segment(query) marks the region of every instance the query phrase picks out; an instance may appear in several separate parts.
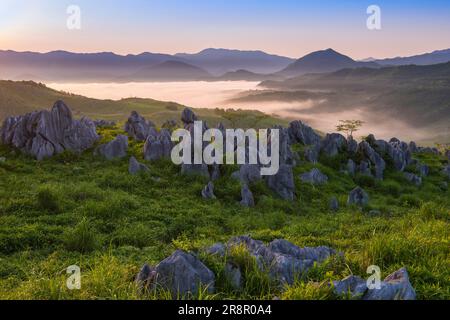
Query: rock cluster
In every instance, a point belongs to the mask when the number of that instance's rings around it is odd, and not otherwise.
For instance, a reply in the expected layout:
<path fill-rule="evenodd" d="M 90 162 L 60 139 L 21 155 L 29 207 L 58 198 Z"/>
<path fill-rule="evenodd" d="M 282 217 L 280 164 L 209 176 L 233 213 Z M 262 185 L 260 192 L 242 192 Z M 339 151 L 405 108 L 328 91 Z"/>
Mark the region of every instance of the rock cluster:
<path fill-rule="evenodd" d="M 146 141 L 144 145 L 144 159 L 149 161 L 153 161 L 158 160 L 165 158 L 170 159 L 171 153 L 173 147 L 173 143 L 171 139 L 171 132 L 167 129 L 162 129 L 159 133 L 155 128 L 151 127 L 147 135 Z"/>
<path fill-rule="evenodd" d="M 26 114 L 22 116 L 6 118 L 0 132 L 0 142 L 19 149 L 23 152 L 31 155 L 38 160 L 42 160 L 53 156 L 67 150 L 75 152 L 81 152 L 92 147 L 99 138 L 97 134 L 95 125 L 91 120 L 84 118 L 77 120 L 73 118 L 71 110 L 61 101 L 57 101 L 50 111 L 45 110 Z"/>
<path fill-rule="evenodd" d="M 123 135 L 118 135 L 115 139 L 105 144 L 101 145 L 95 150 L 95 154 L 102 155 L 105 159 L 110 160 L 119 159 L 123 158 L 127 156 L 128 146 L 128 137 Z"/>
<path fill-rule="evenodd" d="M 363 300 L 416 300 L 416 293 L 410 282 L 406 268 L 402 268 L 388 276 L 380 283 L 380 287 L 378 288 L 369 289 L 367 285 L 367 281 L 357 276 L 350 276 L 340 281 L 333 281 L 333 289 L 335 293 L 340 296 L 344 296 L 349 295 L 353 298 L 359 298 Z"/>
<path fill-rule="evenodd" d="M 150 129 L 156 127 L 151 121 L 148 121 L 137 112 L 133 111 L 127 121 L 125 125 L 124 129 L 127 133 L 129 137 L 137 141 L 145 141 L 150 133 Z"/>
<path fill-rule="evenodd" d="M 310 183 L 314 185 L 318 185 L 325 184 L 328 182 L 328 177 L 324 174 L 323 174 L 319 169 L 315 168 L 309 172 L 303 173 L 305 174 L 300 175 L 300 179 L 304 182 Z"/>

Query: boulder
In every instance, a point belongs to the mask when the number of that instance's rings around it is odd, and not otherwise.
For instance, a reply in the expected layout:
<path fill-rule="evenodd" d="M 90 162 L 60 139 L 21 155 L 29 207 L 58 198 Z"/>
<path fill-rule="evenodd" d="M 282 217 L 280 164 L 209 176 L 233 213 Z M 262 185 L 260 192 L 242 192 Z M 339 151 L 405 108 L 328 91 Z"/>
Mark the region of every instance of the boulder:
<path fill-rule="evenodd" d="M 144 159 L 148 161 L 153 161 L 165 158 L 168 159 L 171 157 L 171 153 L 173 145 L 170 132 L 168 129 L 163 129 L 158 133 L 153 127 L 149 131 L 146 141 L 144 145 Z"/>
<path fill-rule="evenodd" d="M 129 161 L 129 172 L 131 175 L 135 175 L 142 171 L 146 172 L 149 171 L 149 168 L 145 165 L 141 163 L 140 164 L 134 156 L 132 156 Z"/>
<path fill-rule="evenodd" d="M 330 200 L 329 205 L 330 210 L 334 211 L 335 212 L 339 210 L 339 203 L 337 198 L 336 197 L 332 197 Z"/>
<path fill-rule="evenodd" d="M 127 132 L 128 136 L 137 141 L 145 141 L 148 136 L 150 128 L 155 127 L 155 125 L 150 121 L 148 121 L 137 112 L 133 111 L 125 124 L 124 130 Z"/>
<path fill-rule="evenodd" d="M 354 176 L 356 172 L 356 166 L 355 162 L 351 159 L 349 159 L 347 163 L 347 171 L 350 176 Z"/>
<path fill-rule="evenodd" d="M 345 296 L 343 297 L 349 296 L 352 298 L 362 298 L 368 289 L 366 281 L 360 277 L 352 275 L 338 281 L 333 281 L 333 290 L 336 295 L 341 296 Z"/>
<path fill-rule="evenodd" d="M 324 140 L 322 140 L 321 145 L 321 152 L 330 157 L 333 157 L 339 154 L 339 152 L 343 151 L 343 150 L 347 149 L 347 142 L 346 138 L 342 135 L 337 133 L 333 133 L 331 134 L 327 134 Z"/>
<path fill-rule="evenodd" d="M 381 289 L 369 289 L 365 295 L 363 296 L 363 300 L 416 300 L 416 293 L 410 282 L 407 270 L 404 267 L 385 278 L 381 283 Z"/>
<path fill-rule="evenodd" d="M 182 113 L 181 118 L 182 122 L 186 125 L 191 124 L 198 120 L 198 119 L 194 112 L 189 108 L 185 108 Z"/>
<path fill-rule="evenodd" d="M 216 197 L 214 194 L 214 186 L 213 182 L 210 181 L 204 188 L 202 191 L 202 197 L 205 199 L 216 199 Z"/>
<path fill-rule="evenodd" d="M 22 116 L 5 118 L 0 133 L 0 143 L 14 147 L 19 149 L 23 152 L 31 155 L 39 161 L 57 154 L 61 153 L 66 150 L 76 152 L 81 152 L 92 147 L 99 138 L 97 134 L 95 125 L 91 120 L 84 118 L 77 120 L 73 118 L 71 110 L 61 101 L 57 101 L 50 111 L 45 110 L 26 114 Z"/>
<path fill-rule="evenodd" d="M 319 135 L 310 127 L 301 121 L 294 121 L 289 124 L 288 132 L 291 142 L 296 142 L 301 143 L 304 145 L 315 145 L 320 147 L 320 143 L 321 139 Z"/>
<path fill-rule="evenodd" d="M 96 149 L 95 153 L 102 156 L 108 160 L 119 159 L 123 158 L 127 156 L 128 144 L 128 137 L 123 135 L 118 135 L 116 138 L 108 143 L 101 145 Z"/>
<path fill-rule="evenodd" d="M 411 153 L 415 153 L 418 152 L 418 148 L 415 142 L 413 141 L 412 140 L 409 144 L 409 149 Z"/>
<path fill-rule="evenodd" d="M 191 295 L 197 295 L 202 288 L 207 288 L 207 292 L 211 294 L 215 291 L 215 278 L 214 273 L 205 266 L 199 259 L 192 255 L 182 251 L 178 250 L 169 257 L 159 263 L 155 269 L 157 277 L 156 283 L 158 287 L 170 290 L 173 298 L 185 298 Z"/>
<path fill-rule="evenodd" d="M 294 178 L 292 169 L 291 165 L 281 164 L 279 170 L 277 174 L 271 176 L 267 176 L 266 180 L 268 186 L 271 190 L 275 192 L 283 199 L 293 201 L 294 199 L 294 193 L 295 189 Z"/>
<path fill-rule="evenodd" d="M 224 256 L 226 252 L 226 246 L 222 243 L 217 243 L 213 245 L 205 250 L 206 253 L 212 255 Z"/>
<path fill-rule="evenodd" d="M 232 238 L 228 244 L 228 248 L 235 246 L 244 246 L 252 256 L 254 256 L 260 269 L 269 272 L 270 277 L 278 281 L 282 284 L 288 284 L 292 285 L 298 277 L 307 272 L 316 263 L 321 263 L 336 252 L 328 247 L 306 248 L 300 248 L 285 240 L 275 240 L 266 247 L 261 241 L 254 240 L 247 236 Z"/>
<path fill-rule="evenodd" d="M 312 146 L 305 149 L 304 156 L 306 160 L 307 161 L 316 164 L 318 161 L 319 155 L 318 148 Z"/>
<path fill-rule="evenodd" d="M 181 174 L 186 175 L 195 175 L 210 179 L 210 176 L 208 166 L 205 164 L 182 164 L 181 169 Z"/>
<path fill-rule="evenodd" d="M 418 174 L 423 177 L 427 177 L 429 174 L 430 170 L 428 166 L 427 165 L 418 163 L 416 167 Z"/>
<path fill-rule="evenodd" d="M 255 204 L 253 195 L 247 184 L 243 184 L 241 191 L 241 195 L 242 199 L 240 203 L 242 206 L 247 207 L 254 207 Z"/>
<path fill-rule="evenodd" d="M 384 176 L 384 171 L 386 167 L 386 164 L 384 160 L 371 146 L 367 141 L 363 141 L 359 144 L 358 149 L 361 153 L 365 159 L 367 159 L 374 165 L 375 169 L 375 177 L 378 179 L 382 180 Z M 372 141 L 375 141 L 374 137 Z"/>
<path fill-rule="evenodd" d="M 404 176 L 409 182 L 410 182 L 414 184 L 419 187 L 420 186 L 422 185 L 422 177 L 416 175 L 412 173 L 406 172 L 405 171 Z"/>
<path fill-rule="evenodd" d="M 254 183 L 261 180 L 262 178 L 261 173 L 261 169 L 259 165 L 251 164 L 245 164 L 240 166 L 239 175 L 239 180 L 243 183 L 249 184 L 250 183 Z"/>
<path fill-rule="evenodd" d="M 347 149 L 350 154 L 354 154 L 356 153 L 358 148 L 358 144 L 356 140 L 351 136 L 349 136 L 347 142 Z"/>
<path fill-rule="evenodd" d="M 215 181 L 221 177 L 220 166 L 221 165 L 215 164 L 213 165 L 212 166 L 211 180 L 214 181 Z"/>
<path fill-rule="evenodd" d="M 135 281 L 138 286 L 140 292 L 142 292 L 146 290 L 146 289 L 150 289 L 151 287 L 155 283 L 157 276 L 156 270 L 147 264 L 144 264 L 137 276 L 136 275 Z"/>
<path fill-rule="evenodd" d="M 300 179 L 304 182 L 310 183 L 314 185 L 318 185 L 325 184 L 328 182 L 328 177 L 324 174 L 319 170 L 319 169 L 315 168 L 308 172 L 301 175 L 300 174 Z"/>
<path fill-rule="evenodd" d="M 94 123 L 97 128 L 109 128 L 117 126 L 115 121 L 103 120 L 93 120 Z"/>
<path fill-rule="evenodd" d="M 369 202 L 369 197 L 367 193 L 361 188 L 357 187 L 351 191 L 348 198 L 347 204 L 349 205 L 353 205 L 353 204 L 358 206 L 363 207 L 367 206 Z"/>
<path fill-rule="evenodd" d="M 370 167 L 370 163 L 368 161 L 362 160 L 358 168 L 358 172 L 363 175 L 370 176 L 372 176 L 371 168 Z"/>

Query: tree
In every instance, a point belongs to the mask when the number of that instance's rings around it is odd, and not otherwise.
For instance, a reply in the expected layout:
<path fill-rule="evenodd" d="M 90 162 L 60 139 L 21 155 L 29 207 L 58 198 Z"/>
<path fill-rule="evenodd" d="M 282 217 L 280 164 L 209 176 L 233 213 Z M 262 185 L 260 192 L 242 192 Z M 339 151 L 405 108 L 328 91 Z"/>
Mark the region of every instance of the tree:
<path fill-rule="evenodd" d="M 340 124 L 337 127 L 337 131 L 340 132 L 345 132 L 347 135 L 347 137 L 353 136 L 353 133 L 359 130 L 365 122 L 360 120 L 339 120 Z"/>

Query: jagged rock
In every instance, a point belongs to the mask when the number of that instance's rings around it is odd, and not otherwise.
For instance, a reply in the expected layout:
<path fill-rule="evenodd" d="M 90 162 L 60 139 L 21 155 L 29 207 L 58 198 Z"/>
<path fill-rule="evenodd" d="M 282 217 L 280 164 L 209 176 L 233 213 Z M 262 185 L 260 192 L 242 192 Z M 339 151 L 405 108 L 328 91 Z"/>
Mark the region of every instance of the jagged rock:
<path fill-rule="evenodd" d="M 145 141 L 148 136 L 150 128 L 155 127 L 155 125 L 150 121 L 148 121 L 137 112 L 133 111 L 127 121 L 124 129 L 128 134 L 131 138 L 137 141 Z"/>
<path fill-rule="evenodd" d="M 416 143 L 413 141 L 411 141 L 409 145 L 409 148 L 410 152 L 414 153 L 418 152 L 418 149 Z"/>
<path fill-rule="evenodd" d="M 296 162 L 295 164 L 294 156 L 291 149 L 290 144 L 289 130 L 280 126 L 275 126 L 274 129 L 278 129 L 279 131 L 279 151 L 280 155 L 279 157 L 279 161 L 281 164 L 285 164 L 295 166 Z"/>
<path fill-rule="evenodd" d="M 416 300 L 416 293 L 409 280 L 409 277 L 406 269 L 402 268 L 385 278 L 381 283 L 381 289 L 369 289 L 365 295 L 363 296 L 363 300 Z"/>
<path fill-rule="evenodd" d="M 368 289 L 367 284 L 365 280 L 357 276 L 351 275 L 339 281 L 333 281 L 333 290 L 336 295 L 341 296 L 345 296 L 349 295 L 353 298 L 362 298 Z"/>
<path fill-rule="evenodd" d="M 204 177 L 209 179 L 210 177 L 208 166 L 205 164 L 182 164 L 181 169 L 181 174 L 190 175 L 196 175 Z"/>
<path fill-rule="evenodd" d="M 356 153 L 358 148 L 358 144 L 356 140 L 354 140 L 352 136 L 349 136 L 348 140 L 347 141 L 347 149 L 350 154 L 354 154 Z"/>
<path fill-rule="evenodd" d="M 157 276 L 156 270 L 147 264 L 144 264 L 140 271 L 136 277 L 135 281 L 138 286 L 140 292 L 141 290 L 141 292 L 147 289 L 148 289 L 155 283 Z"/>
<path fill-rule="evenodd" d="M 439 154 L 439 150 L 437 148 L 425 147 L 419 147 L 418 150 L 419 153 L 425 153 L 438 155 Z"/>
<path fill-rule="evenodd" d="M 205 252 L 208 254 L 213 255 L 224 256 L 226 252 L 226 246 L 222 243 L 217 243 L 212 246 L 206 249 Z"/>
<path fill-rule="evenodd" d="M 94 123 L 97 128 L 108 128 L 117 126 L 115 121 L 103 120 L 93 120 Z"/>
<path fill-rule="evenodd" d="M 329 208 L 333 211 L 335 211 L 335 212 L 339 210 L 339 203 L 337 198 L 336 197 L 332 197 L 329 204 Z"/>
<path fill-rule="evenodd" d="M 294 121 L 290 123 L 288 130 L 289 135 L 292 142 L 297 142 L 301 143 L 305 145 L 315 145 L 320 146 L 320 142 L 321 138 L 312 128 L 300 121 Z"/>
<path fill-rule="evenodd" d="M 330 157 L 336 156 L 339 152 L 345 150 L 343 149 L 347 149 L 347 142 L 346 138 L 342 135 L 337 133 L 333 133 L 331 134 L 327 134 L 324 140 L 322 140 L 321 145 L 321 152 Z"/>
<path fill-rule="evenodd" d="M 294 199 L 294 193 L 295 189 L 294 178 L 292 169 L 291 165 L 281 164 L 279 170 L 277 174 L 271 176 L 267 176 L 267 184 L 271 190 L 275 192 L 283 199 L 293 201 Z"/>
<path fill-rule="evenodd" d="M 347 163 L 347 171 L 350 176 L 354 176 L 356 172 L 356 166 L 355 162 L 351 159 L 349 159 Z"/>
<path fill-rule="evenodd" d="M 305 160 L 312 163 L 315 164 L 318 162 L 319 154 L 319 153 L 316 147 L 312 146 L 313 147 L 306 148 L 304 154 Z"/>
<path fill-rule="evenodd" d="M 247 164 L 240 166 L 239 175 L 239 180 L 243 183 L 253 183 L 261 180 L 262 179 L 261 172 L 259 165 Z"/>
<path fill-rule="evenodd" d="M 134 175 L 140 172 L 141 171 L 149 171 L 149 168 L 145 165 L 141 163 L 140 164 L 134 156 L 132 156 L 129 161 L 129 173 L 133 175 Z"/>
<path fill-rule="evenodd" d="M 224 273 L 226 279 L 227 279 L 231 286 L 233 288 L 236 290 L 240 289 L 242 285 L 242 274 L 239 267 L 236 264 L 229 262 L 225 264 Z"/>
<path fill-rule="evenodd" d="M 213 182 L 210 181 L 205 187 L 202 191 L 202 197 L 205 199 L 216 199 L 216 197 L 214 194 L 214 186 Z"/>
<path fill-rule="evenodd" d="M 194 122 L 198 120 L 198 119 L 194 112 L 189 108 L 185 108 L 182 113 L 181 118 L 182 121 L 185 125 L 194 123 Z"/>
<path fill-rule="evenodd" d="M 182 251 L 178 250 L 169 257 L 159 263 L 155 269 L 157 276 L 156 285 L 171 291 L 173 298 L 181 298 L 191 295 L 189 294 L 196 295 L 199 291 L 201 287 L 206 287 L 209 294 L 214 293 L 215 279 L 214 273 L 210 270 L 198 259 L 192 255 Z"/>
<path fill-rule="evenodd" d="M 349 195 L 347 203 L 350 205 L 354 204 L 358 206 L 363 207 L 367 206 L 369 202 L 369 197 L 367 193 L 361 188 L 357 187 L 351 191 Z"/>
<path fill-rule="evenodd" d="M 403 151 L 402 151 L 398 149 L 393 149 L 392 152 L 392 157 L 394 164 L 395 169 L 399 171 L 404 171 L 406 167 L 406 160 Z"/>
<path fill-rule="evenodd" d="M 254 240 L 247 236 L 241 236 L 230 240 L 228 247 L 243 245 L 256 260 L 260 269 L 267 271 L 272 278 L 277 280 L 281 283 L 293 284 L 296 279 L 307 271 L 313 266 L 315 262 L 321 263 L 336 252 L 328 247 L 306 248 L 300 248 L 285 240 L 275 240 L 266 247 L 261 241 Z"/>
<path fill-rule="evenodd" d="M 241 195 L 242 199 L 240 203 L 242 206 L 247 207 L 254 207 L 255 203 L 254 202 L 254 198 L 252 193 L 247 184 L 243 184 L 241 191 Z"/>
<path fill-rule="evenodd" d="M 372 172 L 371 171 L 369 162 L 362 160 L 358 168 L 359 173 L 363 175 L 370 176 L 372 176 Z"/>
<path fill-rule="evenodd" d="M 144 145 L 144 159 L 148 161 L 153 161 L 158 160 L 164 158 L 170 158 L 173 145 L 170 132 L 168 129 L 162 129 L 159 133 L 152 127 L 149 131 L 146 141 Z"/>
<path fill-rule="evenodd" d="M 44 110 L 42 111 L 29 113 L 22 116 L 5 118 L 0 133 L 0 143 L 14 147 L 19 149 L 23 152 L 32 155 L 39 161 L 60 153 L 66 150 L 77 152 L 81 152 L 92 147 L 99 138 L 96 132 L 95 124 L 90 120 L 86 118 L 79 120 L 73 119 L 71 110 L 61 101 L 57 101 L 54 105 L 51 111 Z"/>
<path fill-rule="evenodd" d="M 303 182 L 307 182 L 312 184 L 315 185 L 326 184 L 328 181 L 328 177 L 324 174 L 319 170 L 319 169 L 315 168 L 309 172 L 305 173 L 300 176 L 300 178 Z"/>
<path fill-rule="evenodd" d="M 220 165 L 216 164 L 212 166 L 211 180 L 214 181 L 215 181 L 221 177 L 220 169 Z"/>
<path fill-rule="evenodd" d="M 421 186 L 422 184 L 422 177 L 416 175 L 412 173 L 406 172 L 405 171 L 404 175 L 406 179 L 410 182 L 415 184 L 417 186 Z"/>
<path fill-rule="evenodd" d="M 418 172 L 420 176 L 425 177 L 427 177 L 429 174 L 430 169 L 429 168 L 427 165 L 418 163 L 416 167 Z"/>
<path fill-rule="evenodd" d="M 127 156 L 128 144 L 128 137 L 123 135 L 118 135 L 115 139 L 110 142 L 106 144 L 101 145 L 96 149 L 95 153 L 100 155 L 102 156 L 108 160 L 118 159 L 123 158 Z"/>
<path fill-rule="evenodd" d="M 369 160 L 375 167 L 375 177 L 378 179 L 382 180 L 384 175 L 384 171 L 386 167 L 386 164 L 384 160 L 371 146 L 367 141 L 363 141 L 359 144 L 358 148 L 359 150 L 365 158 Z M 372 141 L 375 141 L 375 138 L 373 137 Z"/>

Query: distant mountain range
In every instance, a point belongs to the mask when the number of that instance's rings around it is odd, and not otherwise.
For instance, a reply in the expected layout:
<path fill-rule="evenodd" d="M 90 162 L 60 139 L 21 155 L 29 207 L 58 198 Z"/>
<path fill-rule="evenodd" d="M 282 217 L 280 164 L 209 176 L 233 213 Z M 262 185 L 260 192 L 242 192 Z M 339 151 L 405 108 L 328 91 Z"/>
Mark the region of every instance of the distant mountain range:
<path fill-rule="evenodd" d="M 184 81 L 201 80 L 212 81 L 225 80 L 229 81 L 238 80 L 257 81 L 285 79 L 312 73 L 326 73 L 351 68 L 378 68 L 382 66 L 412 64 L 425 65 L 450 61 L 450 49 L 409 57 L 378 60 L 371 58 L 364 61 L 356 61 L 331 49 L 313 52 L 297 60 L 260 51 L 246 51 L 222 49 L 206 49 L 195 54 L 178 53 L 174 55 L 155 53 L 144 53 L 136 55 L 118 55 L 110 52 L 92 53 L 74 53 L 63 51 L 55 51 L 47 53 L 0 51 L 0 79 L 66 82 L 94 82 L 151 81 Z"/>
<path fill-rule="evenodd" d="M 339 53 L 330 48 L 326 50 L 318 51 L 309 54 L 297 60 L 276 74 L 288 77 L 293 77 L 310 73 L 322 73 L 331 72 L 346 68 L 356 68 L 363 67 L 376 68 L 381 66 L 374 62 L 366 62 L 356 61 L 349 57 Z"/>

